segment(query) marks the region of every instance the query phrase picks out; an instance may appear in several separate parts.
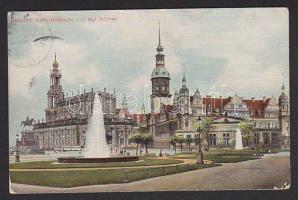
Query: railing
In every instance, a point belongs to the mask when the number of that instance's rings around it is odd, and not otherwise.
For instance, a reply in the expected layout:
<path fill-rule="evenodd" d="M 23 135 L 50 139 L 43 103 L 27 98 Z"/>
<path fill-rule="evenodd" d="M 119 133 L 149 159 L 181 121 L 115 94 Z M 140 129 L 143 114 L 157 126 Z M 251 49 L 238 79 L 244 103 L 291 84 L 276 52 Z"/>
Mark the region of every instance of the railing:
<path fill-rule="evenodd" d="M 204 168 L 219 166 L 220 164 L 213 163 L 211 164 L 205 164 L 192 163 L 188 164 L 179 164 L 166 166 L 150 167 L 145 167 L 141 169 L 129 169 L 127 168 L 123 170 L 123 182 L 129 182 L 147 178 L 155 177 L 160 176 L 173 174 L 183 172 L 195 170 L 199 169 Z"/>

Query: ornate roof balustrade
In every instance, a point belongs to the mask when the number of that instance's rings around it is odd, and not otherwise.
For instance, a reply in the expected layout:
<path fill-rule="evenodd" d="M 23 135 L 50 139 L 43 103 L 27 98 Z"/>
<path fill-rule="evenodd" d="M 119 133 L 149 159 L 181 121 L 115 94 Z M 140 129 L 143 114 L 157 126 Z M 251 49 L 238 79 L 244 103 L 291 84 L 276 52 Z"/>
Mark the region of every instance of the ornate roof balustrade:
<path fill-rule="evenodd" d="M 42 123 L 38 123 L 33 126 L 33 129 L 40 129 L 54 127 L 66 126 L 77 125 L 86 125 L 88 121 L 88 118 L 73 118 L 69 119 L 58 120 Z M 109 117 L 104 117 L 104 124 L 107 125 L 136 125 L 136 122 L 132 119 L 121 118 Z"/>

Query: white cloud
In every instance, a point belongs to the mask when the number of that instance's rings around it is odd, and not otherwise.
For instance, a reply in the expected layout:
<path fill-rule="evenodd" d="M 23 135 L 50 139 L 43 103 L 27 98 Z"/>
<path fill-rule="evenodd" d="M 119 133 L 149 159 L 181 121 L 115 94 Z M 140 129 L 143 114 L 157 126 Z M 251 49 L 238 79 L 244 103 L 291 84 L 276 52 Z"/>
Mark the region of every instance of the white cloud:
<path fill-rule="evenodd" d="M 95 64 L 86 62 L 85 57 L 85 53 L 79 45 L 69 44 L 64 41 L 57 40 L 57 41 L 48 42 L 40 43 L 32 43 L 31 48 L 27 56 L 22 59 L 16 60 L 12 58 L 9 59 L 9 95 L 16 95 L 27 98 L 33 98 L 32 94 L 30 90 L 29 84 L 33 77 L 38 78 L 45 78 L 49 79 L 49 75 L 54 59 L 55 52 L 56 54 L 59 67 L 62 71 L 63 76 L 62 80 L 63 84 L 74 84 L 74 83 L 91 85 L 97 83 L 101 77 L 100 68 Z"/>

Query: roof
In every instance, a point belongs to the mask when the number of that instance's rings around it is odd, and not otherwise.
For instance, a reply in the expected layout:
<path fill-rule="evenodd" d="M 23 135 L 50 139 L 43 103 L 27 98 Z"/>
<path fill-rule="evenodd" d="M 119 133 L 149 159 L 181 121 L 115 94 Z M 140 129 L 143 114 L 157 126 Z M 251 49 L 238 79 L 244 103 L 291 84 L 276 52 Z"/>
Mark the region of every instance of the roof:
<path fill-rule="evenodd" d="M 230 102 L 232 97 L 224 98 L 216 98 L 209 96 L 205 96 L 207 97 L 203 97 L 203 104 L 207 105 L 206 106 L 210 105 L 213 108 L 222 108 L 229 102 Z M 191 99 L 192 101 L 192 98 Z"/>
<path fill-rule="evenodd" d="M 149 114 L 139 113 L 134 113 L 136 114 L 131 114 L 132 119 L 135 121 L 139 122 L 143 122 L 150 119 L 150 115 Z"/>
<path fill-rule="evenodd" d="M 256 111 L 263 111 L 268 104 L 270 100 L 270 98 L 268 98 L 264 100 L 257 99 L 259 100 L 251 99 L 245 99 L 243 100 L 246 104 L 248 108 L 249 109 L 255 112 Z"/>
<path fill-rule="evenodd" d="M 163 66 L 158 66 L 160 67 L 155 67 L 152 72 L 151 77 L 152 78 L 170 78 L 170 74 L 167 69 Z"/>

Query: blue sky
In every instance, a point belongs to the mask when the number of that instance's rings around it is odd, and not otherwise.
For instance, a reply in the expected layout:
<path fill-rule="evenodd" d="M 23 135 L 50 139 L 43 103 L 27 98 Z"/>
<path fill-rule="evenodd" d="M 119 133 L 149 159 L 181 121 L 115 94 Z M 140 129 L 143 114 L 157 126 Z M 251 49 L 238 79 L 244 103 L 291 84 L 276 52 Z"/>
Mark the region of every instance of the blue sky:
<path fill-rule="evenodd" d="M 65 93 L 77 92 L 82 84 L 88 91 L 92 87 L 98 91 L 106 87 L 109 92 L 115 88 L 120 95 L 124 93 L 128 96 L 138 98 L 138 111 L 150 90 L 150 78 L 151 72 L 155 66 L 155 56 L 158 39 L 158 21 L 161 23 L 161 41 L 164 48 L 166 66 L 171 75 L 170 89 L 172 93 L 180 89 L 184 65 L 188 88 L 193 93 L 197 87 L 204 96 L 215 90 L 214 95 L 218 95 L 222 88 L 222 95 L 227 96 L 236 94 L 248 98 L 260 98 L 273 95 L 278 97 L 283 81 L 288 89 L 289 47 L 288 12 L 287 8 L 241 8 L 237 9 L 198 9 L 98 11 L 16 12 L 8 14 L 9 30 L 8 40 L 9 50 L 9 96 L 10 144 L 14 143 L 16 134 L 21 130 L 20 123 L 28 115 L 36 119 L 45 118 L 44 111 L 47 101 L 46 95 L 49 85 L 49 71 L 54 59 L 55 51 L 62 71 L 62 85 Z M 33 42 L 37 37 L 52 35 L 64 39 L 37 42 Z M 96 17 L 108 17 L 114 19 L 107 21 L 77 21 Z M 52 18 L 74 19 L 70 22 L 51 22 Z M 22 20 L 27 19 L 32 21 L 11 23 L 10 18 Z M 37 18 L 47 19 L 47 22 L 36 22 Z M 29 86 L 32 79 L 34 83 L 32 87 Z"/>

